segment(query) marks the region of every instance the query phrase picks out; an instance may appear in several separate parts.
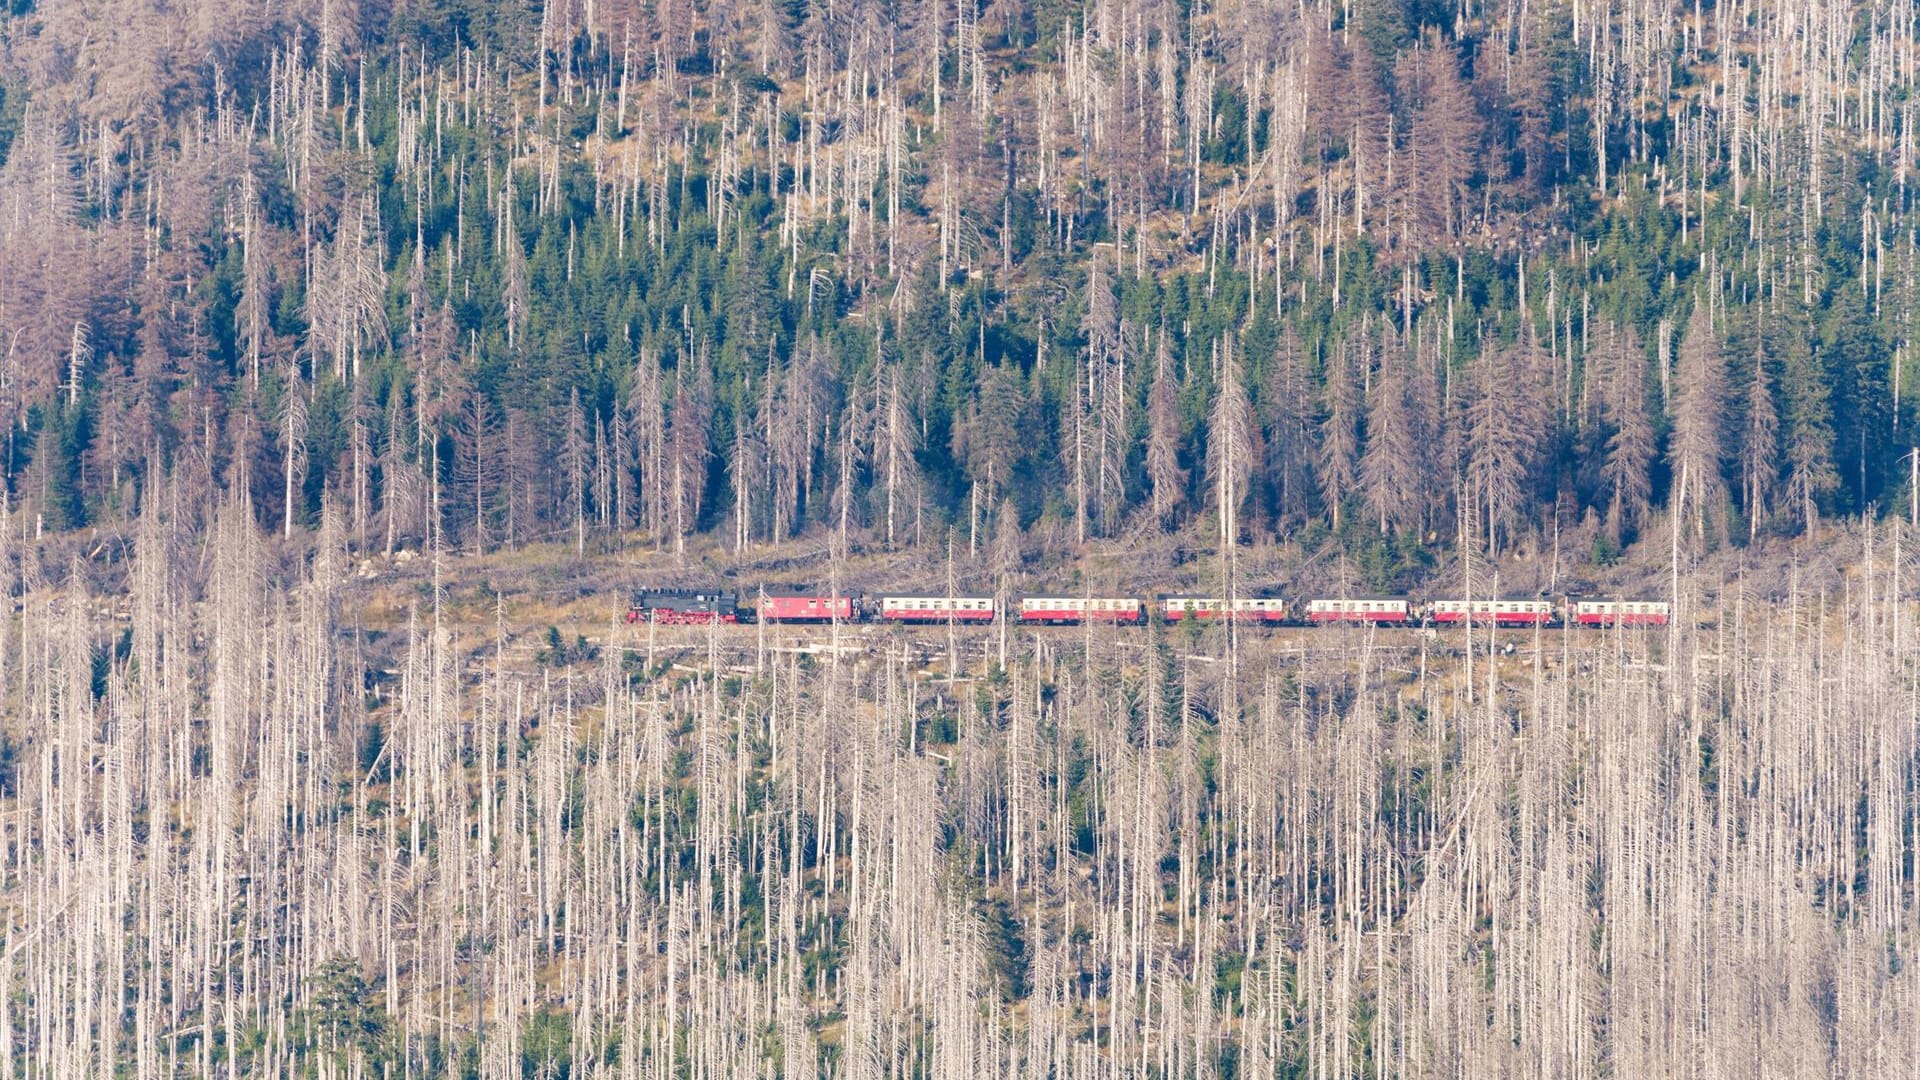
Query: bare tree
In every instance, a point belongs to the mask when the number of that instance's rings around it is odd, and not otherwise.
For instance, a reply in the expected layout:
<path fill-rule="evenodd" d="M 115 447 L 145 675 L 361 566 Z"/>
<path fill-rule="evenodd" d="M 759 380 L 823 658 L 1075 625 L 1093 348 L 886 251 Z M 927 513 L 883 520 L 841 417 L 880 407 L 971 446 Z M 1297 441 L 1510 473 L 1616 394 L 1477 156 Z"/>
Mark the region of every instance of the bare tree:
<path fill-rule="evenodd" d="M 1756 341 L 1752 374 L 1746 397 L 1746 413 L 1740 453 L 1743 504 L 1748 523 L 1749 540 L 1756 536 L 1777 489 L 1779 476 L 1779 420 L 1766 361 L 1764 338 Z"/>
<path fill-rule="evenodd" d="M 886 541 L 890 548 L 897 544 L 902 520 L 910 509 L 918 516 L 919 498 L 919 473 L 915 455 L 919 448 L 919 431 L 912 415 L 904 373 L 899 363 L 884 363 L 876 370 L 873 449 L 885 501 L 884 517 Z"/>
<path fill-rule="evenodd" d="M 1490 550 L 1498 551 L 1501 538 L 1520 525 L 1527 477 L 1541 437 L 1542 419 L 1536 380 L 1540 366 L 1535 355 L 1538 349 L 1529 329 L 1521 341 L 1509 347 L 1489 349 L 1476 363 L 1475 384 L 1467 405 L 1467 475 L 1471 496 L 1483 510 L 1486 539 Z"/>
<path fill-rule="evenodd" d="M 1216 346 L 1216 385 L 1208 435 L 1207 472 L 1223 555 L 1239 542 L 1241 508 L 1249 494 L 1257 432 L 1248 395 L 1243 383 L 1231 339 L 1227 337 Z"/>
<path fill-rule="evenodd" d="M 334 243 L 316 268 L 316 278 L 308 294 L 309 318 L 315 354 L 332 359 L 335 378 L 359 380 L 362 353 L 386 341 L 385 295 L 388 279 L 385 267 L 384 245 L 379 233 L 376 195 L 369 191 L 354 199 L 343 213 Z"/>
<path fill-rule="evenodd" d="M 1364 325 L 1340 343 L 1328 358 L 1320 437 L 1320 467 L 1318 471 L 1322 495 L 1334 529 L 1340 528 L 1342 505 L 1359 485 L 1360 424 L 1364 401 L 1363 382 L 1370 381 L 1374 357 L 1370 329 Z"/>
<path fill-rule="evenodd" d="M 1414 134 L 1421 142 L 1426 173 L 1413 175 L 1410 182 L 1415 184 L 1424 218 L 1440 237 L 1458 244 L 1466 230 L 1471 194 L 1469 185 L 1479 166 L 1481 124 L 1469 90 L 1461 76 L 1457 46 L 1442 40 L 1431 27 L 1420 51 L 1422 84 Z"/>
<path fill-rule="evenodd" d="M 454 471 L 455 478 L 465 490 L 465 510 L 469 517 L 469 547 L 476 553 L 485 553 L 489 544 L 489 526 L 500 470 L 501 447 L 496 444 L 498 421 L 495 408 L 486 395 L 479 393 L 466 394 L 459 423 L 454 430 L 454 441 L 458 450 Z"/>
<path fill-rule="evenodd" d="M 281 442 L 283 463 L 282 538 L 291 536 L 299 502 L 297 497 L 304 479 L 308 456 L 306 443 L 309 417 L 307 403 L 303 395 L 304 388 L 297 371 L 289 369 L 281 400 L 281 420 L 278 433 Z"/>
<path fill-rule="evenodd" d="M 658 546 L 667 526 L 671 475 L 667 417 L 667 401 L 658 353 L 642 347 L 636 365 L 628 400 L 628 414 L 637 461 L 643 524 Z"/>
<path fill-rule="evenodd" d="M 1652 503 L 1651 467 L 1655 457 L 1655 435 L 1648 409 L 1645 349 L 1634 331 L 1604 320 L 1587 364 L 1592 398 L 1599 408 L 1598 428 L 1606 437 L 1601 451 L 1600 478 L 1606 501 L 1608 530 L 1617 543 L 1628 530 L 1643 521 Z"/>
<path fill-rule="evenodd" d="M 1697 298 L 1679 355 L 1668 457 L 1674 477 L 1687 477 L 1686 487 L 1676 489 L 1673 500 L 1675 512 L 1685 516 L 1691 507 L 1695 536 L 1704 538 L 1708 522 L 1713 519 L 1726 498 L 1721 469 L 1725 454 L 1723 429 L 1726 406 L 1726 380 L 1724 354 L 1714 329 L 1705 297 Z"/>
<path fill-rule="evenodd" d="M 1410 395 L 1412 378 L 1411 357 L 1404 348 L 1390 342 L 1383 354 L 1367 418 L 1367 443 L 1360 462 L 1360 478 L 1365 504 L 1384 536 L 1393 528 L 1416 524 L 1425 499 L 1425 477 L 1422 463 L 1428 451 Z"/>
<path fill-rule="evenodd" d="M 259 209 L 253 174 L 250 170 L 243 174 L 241 245 L 241 270 L 240 297 L 234 313 L 236 330 L 245 353 L 252 380 L 257 385 L 259 381 L 261 364 L 270 330 L 269 306 L 272 298 L 272 265 L 266 253 L 267 235 L 259 220 Z"/>
<path fill-rule="evenodd" d="M 743 410 L 738 410 L 734 419 L 734 444 L 726 464 L 732 487 L 734 530 L 734 551 L 743 554 L 752 543 L 756 510 L 754 499 L 755 480 L 765 477 L 768 467 L 765 443 L 759 438 L 752 417 Z"/>
<path fill-rule="evenodd" d="M 400 539 L 421 534 L 425 523 L 425 503 L 428 481 L 417 459 L 413 425 L 408 422 L 404 412 L 404 394 L 396 390 L 389 394 L 389 406 L 379 462 L 381 485 L 381 515 L 385 528 L 385 553 L 391 558 Z"/>
<path fill-rule="evenodd" d="M 676 372 L 674 398 L 666 434 L 665 499 L 676 556 L 684 556 L 686 541 L 698 524 L 711 455 L 712 377 L 703 354 L 690 371 L 684 363 Z"/>
<path fill-rule="evenodd" d="M 1061 456 L 1069 471 L 1073 505 L 1076 543 L 1084 545 L 1089 535 L 1091 486 L 1089 474 L 1095 466 L 1091 460 L 1096 454 L 1096 435 L 1091 403 L 1092 386 L 1083 367 L 1076 370 L 1071 389 L 1072 397 L 1061 423 Z"/>
<path fill-rule="evenodd" d="M 572 389 L 566 415 L 566 426 L 560 449 L 560 471 L 566 486 L 565 504 L 573 529 L 576 557 L 584 557 L 589 482 L 592 465 L 591 446 L 587 439 L 586 421 L 577 385 Z"/>
<path fill-rule="evenodd" d="M 1130 398 L 1126 373 L 1129 330 L 1118 316 L 1115 300 L 1101 261 L 1095 259 L 1087 283 L 1087 311 L 1080 328 L 1087 338 L 1084 399 L 1085 418 L 1076 418 L 1075 459 L 1077 507 L 1089 493 L 1101 532 L 1111 531 L 1126 500 L 1125 466 L 1129 445 Z M 1091 481 L 1081 473 L 1092 472 Z"/>
<path fill-rule="evenodd" d="M 1151 490 L 1150 505 L 1152 519 L 1159 527 L 1165 528 L 1186 497 L 1187 471 L 1180 465 L 1180 449 L 1183 438 L 1182 425 L 1167 338 L 1163 327 L 1159 334 L 1155 355 L 1155 375 L 1149 392 L 1148 425 L 1145 464 Z"/>

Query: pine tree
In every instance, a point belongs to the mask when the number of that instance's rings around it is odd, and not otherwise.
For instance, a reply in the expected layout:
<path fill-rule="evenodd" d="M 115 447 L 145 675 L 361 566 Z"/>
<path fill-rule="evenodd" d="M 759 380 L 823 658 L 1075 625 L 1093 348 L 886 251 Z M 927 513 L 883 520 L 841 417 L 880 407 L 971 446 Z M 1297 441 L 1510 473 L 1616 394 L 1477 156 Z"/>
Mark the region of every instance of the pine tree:
<path fill-rule="evenodd" d="M 697 360 L 676 370 L 674 397 L 666 434 L 666 457 L 663 479 L 667 518 L 676 556 L 684 556 L 687 540 L 699 524 L 711 453 L 711 424 L 713 413 L 713 379 L 703 350 Z"/>
<path fill-rule="evenodd" d="M 1359 485 L 1359 426 L 1364 399 L 1362 383 L 1369 380 L 1374 357 L 1370 331 L 1364 324 L 1359 330 L 1339 343 L 1330 356 L 1326 371 L 1322 422 L 1320 428 L 1320 467 L 1318 472 L 1322 494 L 1333 528 L 1339 530 L 1343 504 Z"/>
<path fill-rule="evenodd" d="M 1415 524 L 1425 499 L 1423 462 L 1426 450 L 1410 400 L 1411 358 L 1398 342 L 1390 342 L 1384 350 L 1367 418 L 1367 444 L 1360 463 L 1360 479 L 1366 507 L 1384 536 L 1395 528 Z"/>
<path fill-rule="evenodd" d="M 919 473 L 915 457 L 919 444 L 919 432 L 911 412 L 904 372 L 898 363 L 883 362 L 877 372 L 875 391 L 873 451 L 877 459 L 876 470 L 883 486 L 885 534 L 887 544 L 892 547 L 898 544 L 909 511 L 918 521 L 919 499 Z"/>
<path fill-rule="evenodd" d="M 1772 378 L 1767 367 L 1764 337 L 1757 335 L 1751 379 L 1746 398 L 1746 414 L 1740 454 L 1743 504 L 1748 521 L 1749 540 L 1756 536 L 1760 526 L 1767 516 L 1779 480 L 1779 420 L 1772 387 Z"/>
<path fill-rule="evenodd" d="M 1821 366 L 1803 337 L 1793 334 L 1783 341 L 1784 361 L 1781 389 L 1785 402 L 1785 455 L 1787 470 L 1784 498 L 1798 509 L 1805 531 L 1811 534 L 1818 519 L 1820 501 L 1830 496 L 1841 481 L 1833 457 L 1833 429 L 1829 390 Z"/>
<path fill-rule="evenodd" d="M 489 549 L 489 525 L 500 469 L 501 448 L 496 445 L 498 422 L 493 404 L 484 393 L 466 394 L 460 420 L 453 433 L 457 453 L 454 469 L 455 479 L 465 494 L 465 512 L 468 524 L 467 536 L 469 550 L 482 555 Z"/>
<path fill-rule="evenodd" d="M 1158 344 L 1155 353 L 1155 376 L 1149 392 L 1148 431 L 1145 462 L 1150 491 L 1150 512 L 1155 525 L 1165 528 L 1185 499 L 1186 471 L 1180 464 L 1181 422 L 1170 354 L 1164 329 L 1158 334 Z"/>
<path fill-rule="evenodd" d="M 1307 359 L 1291 327 L 1284 330 L 1274 355 L 1267 362 L 1260 395 L 1264 426 L 1264 472 L 1272 489 L 1275 523 L 1304 521 L 1310 511 L 1312 494 L 1318 486 L 1314 468 L 1317 427 L 1315 417 L 1316 394 Z"/>
<path fill-rule="evenodd" d="M 1545 426 L 1538 393 L 1539 348 L 1528 329 L 1519 343 L 1489 350 L 1475 364 L 1475 382 L 1467 408 L 1467 478 L 1470 496 L 1485 513 L 1473 515 L 1482 521 L 1489 550 L 1498 551 L 1502 537 L 1508 537 L 1524 523 L 1526 481 Z"/>
<path fill-rule="evenodd" d="M 1721 470 L 1724 459 L 1724 419 L 1726 407 L 1726 380 L 1724 354 L 1710 318 L 1705 297 L 1697 298 L 1680 352 L 1668 453 L 1670 468 L 1676 484 L 1686 476 L 1686 487 L 1676 487 L 1672 501 L 1677 513 L 1691 513 L 1696 536 L 1704 536 L 1707 525 L 1724 501 L 1726 492 Z"/>
<path fill-rule="evenodd" d="M 1353 202 L 1352 207 L 1354 231 L 1363 234 L 1368 231 L 1376 203 L 1384 199 L 1388 174 L 1388 157 L 1391 150 L 1390 121 L 1378 61 L 1371 47 L 1363 44 L 1351 51 L 1347 72 L 1346 98 L 1350 125 L 1346 134 Z"/>
<path fill-rule="evenodd" d="M 664 377 L 657 351 L 642 347 L 636 364 L 628 397 L 628 415 L 637 462 L 643 525 L 659 545 L 668 527 L 672 473 Z"/>
<path fill-rule="evenodd" d="M 1631 329 L 1623 330 L 1608 322 L 1601 331 L 1601 354 L 1596 357 L 1605 422 L 1609 430 L 1599 474 L 1607 497 L 1607 527 L 1615 542 L 1644 519 L 1652 502 L 1651 467 L 1656 454 L 1655 435 L 1647 404 L 1647 377 L 1645 373 L 1645 349 Z"/>
<path fill-rule="evenodd" d="M 1469 90 L 1460 75 L 1460 59 L 1456 45 L 1443 41 L 1431 27 L 1420 51 L 1423 83 L 1413 136 L 1420 142 L 1423 171 L 1409 179 L 1415 186 L 1424 221 L 1437 237 L 1456 244 L 1463 238 L 1469 213 L 1470 183 L 1478 168 L 1482 127 Z"/>

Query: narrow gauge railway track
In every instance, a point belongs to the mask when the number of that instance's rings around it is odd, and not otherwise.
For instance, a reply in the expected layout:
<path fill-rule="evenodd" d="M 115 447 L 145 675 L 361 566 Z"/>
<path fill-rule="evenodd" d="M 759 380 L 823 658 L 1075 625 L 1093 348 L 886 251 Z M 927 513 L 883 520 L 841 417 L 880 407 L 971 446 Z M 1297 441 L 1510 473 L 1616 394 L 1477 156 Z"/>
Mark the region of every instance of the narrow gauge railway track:
<path fill-rule="evenodd" d="M 688 655 L 708 651 L 731 657 L 793 655 L 860 657 L 903 655 L 925 661 L 942 660 L 956 653 L 976 658 L 997 653 L 1004 630 L 1008 656 L 1027 650 L 1036 640 L 1070 648 L 1083 642 L 1110 648 L 1144 649 L 1157 642 L 1171 643 L 1199 663 L 1224 659 L 1226 645 L 1216 625 L 1196 634 L 1182 627 L 1040 626 L 957 624 L 953 626 L 858 624 L 800 626 L 737 624 L 627 626 L 606 644 L 633 652 Z M 1493 652 L 1518 656 L 1611 650 L 1620 639 L 1645 639 L 1650 628 L 1621 626 L 1617 634 L 1564 625 L 1519 628 L 1407 626 L 1283 626 L 1240 627 L 1240 647 L 1272 655 L 1377 654 L 1444 657 Z"/>
<path fill-rule="evenodd" d="M 1199 627 L 1084 624 L 1073 626 L 1001 624 L 767 623 L 629 623 L 592 644 L 643 658 L 651 668 L 747 675 L 782 657 L 857 663 L 897 662 L 919 670 L 921 677 L 968 679 L 1000 658 L 1029 654 L 1036 645 L 1071 651 L 1083 645 L 1131 653 L 1163 643 L 1173 646 L 1177 663 L 1221 664 L 1232 654 L 1218 623 Z M 1412 672 L 1425 662 L 1491 655 L 1523 663 L 1576 655 L 1584 663 L 1622 648 L 1635 653 L 1660 637 L 1644 627 L 1622 626 L 1616 634 L 1568 625 L 1518 627 L 1398 625 L 1241 625 L 1239 643 L 1243 663 L 1305 664 L 1318 658 L 1371 658 L 1370 663 Z M 510 668 L 534 666 L 543 647 L 531 640 L 506 645 Z M 469 658 L 467 667 L 476 674 L 491 671 L 500 659 L 492 644 Z M 399 677 L 398 667 L 381 667 L 382 681 Z"/>

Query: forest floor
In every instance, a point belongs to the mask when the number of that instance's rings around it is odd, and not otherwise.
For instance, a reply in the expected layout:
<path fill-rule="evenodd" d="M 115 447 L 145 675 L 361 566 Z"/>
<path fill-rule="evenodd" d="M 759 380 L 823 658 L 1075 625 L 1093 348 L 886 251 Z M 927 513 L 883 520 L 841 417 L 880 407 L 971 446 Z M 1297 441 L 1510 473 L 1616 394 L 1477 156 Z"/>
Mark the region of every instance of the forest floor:
<path fill-rule="evenodd" d="M 452 551 L 436 559 L 414 547 L 352 558 L 340 633 L 354 636 L 370 670 L 395 675 L 410 634 L 430 632 L 436 615 L 465 666 L 501 664 L 514 673 L 574 667 L 613 647 L 641 656 L 702 651 L 741 665 L 757 664 L 768 650 L 821 652 L 834 647 L 867 654 L 897 651 L 930 670 L 998 661 L 1009 650 L 1030 649 L 1033 636 L 1064 646 L 1091 633 L 1146 642 L 1138 629 L 883 627 L 738 627 L 711 634 L 705 628 L 632 626 L 625 622 L 628 595 L 637 587 L 721 586 L 751 605 L 762 587 L 813 587 L 871 596 L 886 591 L 982 593 L 995 591 L 984 540 L 961 532 L 950 556 L 930 545 L 896 551 L 856 551 L 834 566 L 827 537 L 812 535 L 736 555 L 714 537 L 701 536 L 682 554 L 635 533 L 617 547 L 591 546 L 581 555 L 567 542 L 546 542 L 478 554 Z M 1139 596 L 1219 589 L 1219 554 L 1196 536 L 1149 531 L 1079 544 L 1072 538 L 1036 528 L 1010 591 Z M 1680 559 L 1685 579 L 1707 584 L 1693 600 L 1695 621 L 1710 623 L 1742 596 L 1772 602 L 1797 594 L 1838 599 L 1854 587 L 1855 568 L 1872 544 L 1891 542 L 1852 523 L 1828 522 L 1817 538 L 1777 539 Z M 1673 581 L 1672 547 L 1649 538 L 1606 567 L 1551 550 L 1517 550 L 1497 560 L 1474 559 L 1474 591 L 1562 599 L 1570 594 L 1667 596 Z M 1308 546 L 1291 538 L 1242 547 L 1235 554 L 1239 592 L 1286 595 L 1365 595 L 1333 543 Z M 1380 656 L 1460 655 L 1467 639 L 1460 632 L 1289 628 L 1241 635 L 1267 649 L 1313 652 L 1372 649 Z M 131 544 L 81 536 L 42 546 L 42 575 L 85 566 L 101 623 L 124 623 L 129 617 L 124 575 Z M 1403 591 L 1415 600 L 1458 593 L 1458 559 L 1444 554 L 1423 586 Z M 1486 648 L 1529 655 L 1536 649 L 1529 631 L 1480 632 Z M 1223 632 L 1176 628 L 1187 651 L 1223 653 L 1227 645 Z M 288 571 L 312 554 L 309 542 L 270 545 Z M 1561 646 L 1544 637 L 1538 647 L 1552 652 Z"/>
<path fill-rule="evenodd" d="M 632 625 L 624 621 L 629 593 L 640 586 L 683 587 L 721 583 L 749 604 L 762 586 L 826 586 L 827 552 L 817 544 L 800 541 L 734 559 L 713 547 L 677 555 L 645 543 L 579 556 L 568 545 L 548 544 L 480 555 L 445 555 L 436 571 L 432 559 L 410 551 L 355 561 L 351 612 L 343 612 L 342 632 L 355 635 L 371 670 L 396 675 L 410 635 L 430 633 L 436 616 L 468 669 L 500 665 L 513 674 L 574 668 L 619 648 L 622 663 L 673 663 L 690 658 L 702 665 L 753 670 L 771 653 L 892 655 L 932 676 L 990 669 L 1009 655 L 1031 654 L 1036 642 L 1063 649 L 1090 638 L 1146 644 L 1157 636 L 1176 635 L 1183 654 L 1219 658 L 1236 648 L 1266 657 L 1348 655 L 1363 663 L 1412 669 L 1473 651 L 1514 665 L 1602 646 L 1608 636 L 1590 631 L 1476 630 L 1342 627 L 1244 628 L 1234 644 L 1220 628 L 1045 627 L 742 626 L 721 628 Z M 1165 552 L 1145 552 L 1116 543 L 1043 573 L 1026 566 L 1016 592 L 1057 589 L 1139 595 L 1204 586 L 1214 554 L 1190 555 L 1169 544 Z M 922 554 L 856 554 L 840 563 L 837 589 L 867 595 L 891 588 L 945 591 L 948 571 Z M 1820 561 L 1767 559 L 1763 575 L 1734 563 L 1693 579 L 1727 581 L 1726 599 L 1748 578 L 1794 581 L 1802 591 L 1844 588 L 1845 573 Z M 1259 582 L 1299 553 L 1270 549 L 1243 552 L 1243 578 Z M 951 577 L 960 592 L 983 588 L 962 552 Z M 1722 597 L 1699 597 L 1694 618 L 1704 626 L 1718 622 Z M 1147 584 L 1129 584 L 1128 566 L 1148 565 Z M 1645 567 L 1624 580 L 1665 584 Z M 1778 586 L 1754 584 L 1756 594 L 1771 598 Z M 1842 544 L 1822 548 L 1830 557 Z"/>

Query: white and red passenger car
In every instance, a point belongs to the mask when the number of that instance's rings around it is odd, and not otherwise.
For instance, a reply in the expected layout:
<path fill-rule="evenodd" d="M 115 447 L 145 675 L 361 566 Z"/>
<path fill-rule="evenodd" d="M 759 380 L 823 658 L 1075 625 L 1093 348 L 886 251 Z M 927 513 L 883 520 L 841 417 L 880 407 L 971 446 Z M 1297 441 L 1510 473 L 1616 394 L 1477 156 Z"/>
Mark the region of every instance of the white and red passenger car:
<path fill-rule="evenodd" d="M 1642 599 L 1605 600 L 1597 599 L 1575 599 L 1570 602 L 1569 618 L 1573 625 L 1590 627 L 1637 626 L 1665 626 L 1670 622 L 1671 608 L 1668 602 Z"/>
<path fill-rule="evenodd" d="M 1490 599 L 1486 600 L 1437 600 L 1432 603 L 1429 617 L 1434 624 L 1455 625 L 1465 622 L 1481 625 L 1490 624 L 1503 627 L 1522 626 L 1545 626 L 1555 622 L 1555 610 L 1551 601 Z"/>
<path fill-rule="evenodd" d="M 1403 625 L 1413 620 L 1408 600 L 1388 598 L 1359 598 L 1355 599 L 1315 599 L 1308 602 L 1307 619 L 1314 623 L 1344 622 L 1389 625 Z"/>
<path fill-rule="evenodd" d="M 1021 623 L 1034 624 L 1069 625 L 1096 622 L 1135 625 L 1145 621 L 1145 607 L 1140 599 L 1128 597 L 1097 597 L 1077 598 L 1055 597 L 1024 597 L 1019 602 L 1018 617 Z"/>
<path fill-rule="evenodd" d="M 996 612 L 995 600 L 991 597 L 941 596 L 886 596 L 881 599 L 880 618 L 884 621 L 911 623 L 948 622 L 989 623 L 994 620 Z"/>
<path fill-rule="evenodd" d="M 1186 620 L 1207 621 L 1229 621 L 1279 624 L 1287 619 L 1287 607 L 1283 599 L 1261 597 L 1233 598 L 1182 596 L 1161 597 L 1163 619 L 1170 623 Z"/>

